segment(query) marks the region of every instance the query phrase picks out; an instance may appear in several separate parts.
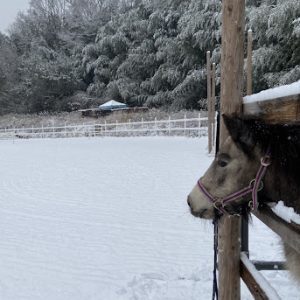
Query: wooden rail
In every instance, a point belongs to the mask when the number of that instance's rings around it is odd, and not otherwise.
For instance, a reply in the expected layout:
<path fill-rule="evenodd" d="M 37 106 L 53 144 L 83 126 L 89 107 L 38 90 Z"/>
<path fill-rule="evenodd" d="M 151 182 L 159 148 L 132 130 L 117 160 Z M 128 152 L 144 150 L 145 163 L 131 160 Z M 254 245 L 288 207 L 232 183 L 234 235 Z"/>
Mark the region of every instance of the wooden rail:
<path fill-rule="evenodd" d="M 284 125 L 285 124 L 293 124 L 300 125 L 300 93 L 292 95 L 284 96 L 280 97 L 254 101 L 253 100 L 262 98 L 250 94 L 251 82 L 248 77 L 247 84 L 247 94 L 251 97 L 245 97 L 243 104 L 243 116 L 261 119 L 270 124 Z M 265 300 L 270 299 L 280 299 L 275 291 L 257 270 L 286 270 L 284 262 L 250 261 L 246 254 L 242 252 L 241 257 L 240 273 L 243 280 L 249 289 L 253 296 L 257 299 Z M 281 239 L 300 254 L 300 226 L 295 224 L 288 223 L 276 215 L 269 206 L 252 213 L 268 227 L 281 237 Z M 251 72 L 252 68 L 251 63 L 247 63 L 247 76 L 251 76 Z M 242 247 L 248 249 L 248 240 L 247 245 Z M 252 36 L 247 40 L 252 42 Z M 253 48 L 248 45 L 248 50 Z M 248 56 L 253 55 L 249 51 Z M 248 57 L 247 62 L 252 61 Z M 242 241 L 246 238 L 242 236 Z M 267 94 L 273 94 L 268 91 Z"/>
<path fill-rule="evenodd" d="M 261 99 L 251 95 L 252 91 L 252 31 L 248 32 L 247 83 L 247 95 L 250 95 L 247 100 L 242 101 L 242 91 L 243 75 L 240 70 L 243 70 L 244 28 L 245 0 L 222 0 L 222 39 L 221 76 L 221 113 L 230 114 L 234 113 L 261 119 L 270 124 L 300 124 L 300 92 L 297 91 L 294 95 L 272 97 L 276 99 L 268 99 L 252 101 L 254 99 Z M 240 220 L 236 217 L 229 217 L 223 216 L 220 221 L 219 234 L 219 253 L 218 258 L 219 280 L 219 299 L 224 300 L 230 299 L 235 300 L 240 299 L 240 290 L 239 281 L 241 277 L 244 281 L 255 298 L 256 299 L 269 300 L 280 299 L 277 293 L 257 270 L 254 263 L 250 261 L 245 252 L 241 254 L 240 258 L 237 254 L 240 250 L 239 234 L 240 230 Z M 300 253 L 300 229 L 298 225 L 289 224 L 273 213 L 269 207 L 254 213 L 254 215 L 280 236 L 284 242 Z M 260 262 L 256 263 L 260 269 L 274 269 L 274 262 Z M 219 142 L 221 145 L 227 135 L 225 125 L 221 121 L 220 136 Z M 280 269 L 284 269 L 284 264 L 281 262 L 277 262 Z M 247 226 L 245 226 L 243 232 L 248 232 Z"/>
<path fill-rule="evenodd" d="M 300 226 L 295 224 L 288 223 L 286 222 L 275 214 L 270 208 L 266 207 L 267 208 L 261 209 L 258 211 L 252 213 L 272 230 L 281 237 L 281 239 L 295 250 L 300 253 Z"/>
<path fill-rule="evenodd" d="M 261 118 L 266 122 L 272 124 L 279 124 L 300 123 L 300 94 L 295 94 L 297 95 L 292 95 L 268 100 L 252 102 L 248 103 L 246 101 L 243 105 L 243 113 L 245 116 L 249 116 Z"/>
<path fill-rule="evenodd" d="M 256 300 L 279 300 L 280 298 L 277 293 L 268 283 L 265 279 L 257 270 L 254 265 L 249 259 L 245 253 L 241 253 L 240 267 L 240 271 L 241 277 Z"/>
<path fill-rule="evenodd" d="M 240 275 L 243 280 L 252 294 L 256 299 L 263 300 L 267 300 L 280 299 L 277 294 L 270 296 L 270 291 L 274 292 L 274 290 L 264 278 L 257 270 L 286 270 L 285 266 L 283 262 L 250 261 L 244 252 L 241 256 Z M 295 250 L 300 253 L 300 226 L 292 223 L 288 223 L 276 215 L 269 206 L 252 213 L 268 227 L 281 237 L 281 239 Z"/>

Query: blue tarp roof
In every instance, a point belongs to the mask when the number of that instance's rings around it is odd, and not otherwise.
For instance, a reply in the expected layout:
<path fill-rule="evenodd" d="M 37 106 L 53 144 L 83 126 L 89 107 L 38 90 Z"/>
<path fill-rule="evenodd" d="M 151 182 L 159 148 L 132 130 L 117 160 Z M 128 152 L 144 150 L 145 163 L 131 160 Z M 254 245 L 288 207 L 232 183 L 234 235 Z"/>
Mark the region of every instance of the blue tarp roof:
<path fill-rule="evenodd" d="M 99 109 L 102 110 L 108 110 L 120 108 L 127 108 L 127 105 L 123 103 L 113 100 L 111 100 L 99 106 Z"/>

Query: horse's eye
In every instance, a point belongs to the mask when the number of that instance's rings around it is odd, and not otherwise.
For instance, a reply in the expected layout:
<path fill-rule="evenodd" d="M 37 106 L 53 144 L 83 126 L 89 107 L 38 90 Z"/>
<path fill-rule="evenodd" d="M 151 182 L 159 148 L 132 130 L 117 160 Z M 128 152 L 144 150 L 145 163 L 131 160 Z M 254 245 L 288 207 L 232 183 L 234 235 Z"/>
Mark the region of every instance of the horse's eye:
<path fill-rule="evenodd" d="M 219 166 L 222 167 L 226 167 L 228 163 L 227 161 L 223 160 L 219 160 L 218 163 Z"/>
<path fill-rule="evenodd" d="M 228 164 L 230 160 L 230 156 L 226 153 L 220 153 L 217 158 L 217 162 L 218 166 L 222 167 L 226 167 Z"/>

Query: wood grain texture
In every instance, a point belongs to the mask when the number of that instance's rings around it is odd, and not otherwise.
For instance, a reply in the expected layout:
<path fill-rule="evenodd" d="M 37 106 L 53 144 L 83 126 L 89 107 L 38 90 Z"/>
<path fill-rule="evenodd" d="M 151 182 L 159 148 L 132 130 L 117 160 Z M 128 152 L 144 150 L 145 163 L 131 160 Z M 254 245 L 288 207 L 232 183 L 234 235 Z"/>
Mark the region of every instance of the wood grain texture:
<path fill-rule="evenodd" d="M 241 277 L 247 286 L 255 300 L 269 300 L 269 299 L 266 294 L 256 281 L 252 275 L 243 263 L 241 260 L 240 273 L 241 273 Z"/>
<path fill-rule="evenodd" d="M 207 100 L 208 120 L 208 152 L 211 153 L 212 149 L 212 110 L 211 112 L 212 107 L 211 86 L 211 76 L 212 78 L 211 69 L 211 64 L 210 51 L 207 51 L 206 55 L 207 67 Z"/>
<path fill-rule="evenodd" d="M 277 293 L 274 289 L 266 280 L 261 273 L 255 269 L 254 265 L 244 253 L 241 254 L 240 269 L 241 277 L 247 286 L 255 300 L 277 300 L 281 299 Z M 249 269 L 248 269 L 250 265 L 253 267 Z M 257 278 L 261 278 L 261 280 L 257 280 Z"/>
<path fill-rule="evenodd" d="M 272 124 L 300 124 L 300 94 L 289 96 L 268 100 L 246 103 L 243 104 L 243 112 L 244 116 L 249 117 L 256 117 L 262 119 L 267 123 Z"/>
<path fill-rule="evenodd" d="M 226 115 L 235 114 L 240 114 L 242 110 L 243 76 L 244 52 L 245 5 L 245 0 L 222 0 L 222 42 L 221 65 L 221 113 Z M 240 217 L 224 216 L 220 219 L 219 228 L 219 253 L 218 257 L 219 275 L 219 296 L 221 300 L 240 300 L 240 232 L 241 222 Z M 220 136 L 220 146 L 228 138 L 228 132 L 223 121 L 221 119 Z"/>

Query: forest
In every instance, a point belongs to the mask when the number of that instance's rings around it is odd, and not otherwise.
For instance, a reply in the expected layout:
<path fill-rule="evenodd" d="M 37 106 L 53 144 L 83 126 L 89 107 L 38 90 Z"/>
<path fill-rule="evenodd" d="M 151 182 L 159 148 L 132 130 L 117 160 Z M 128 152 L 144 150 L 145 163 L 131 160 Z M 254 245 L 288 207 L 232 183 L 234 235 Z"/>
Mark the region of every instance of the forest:
<path fill-rule="evenodd" d="M 212 59 L 217 65 L 217 94 L 220 87 L 221 6 L 223 2 L 216 0 L 31 0 L 28 11 L 18 15 L 6 34 L 0 32 L 0 114 L 15 113 L 31 113 L 69 111 L 79 108 L 86 108 L 100 104 L 109 99 L 118 100 L 132 106 L 143 106 L 160 108 L 173 111 L 184 109 L 200 109 L 206 106 L 206 51 L 212 51 Z M 300 0 L 246 0 L 246 30 L 252 29 L 254 38 L 253 53 L 253 80 L 254 92 L 279 85 L 291 83 L 300 79 Z"/>

